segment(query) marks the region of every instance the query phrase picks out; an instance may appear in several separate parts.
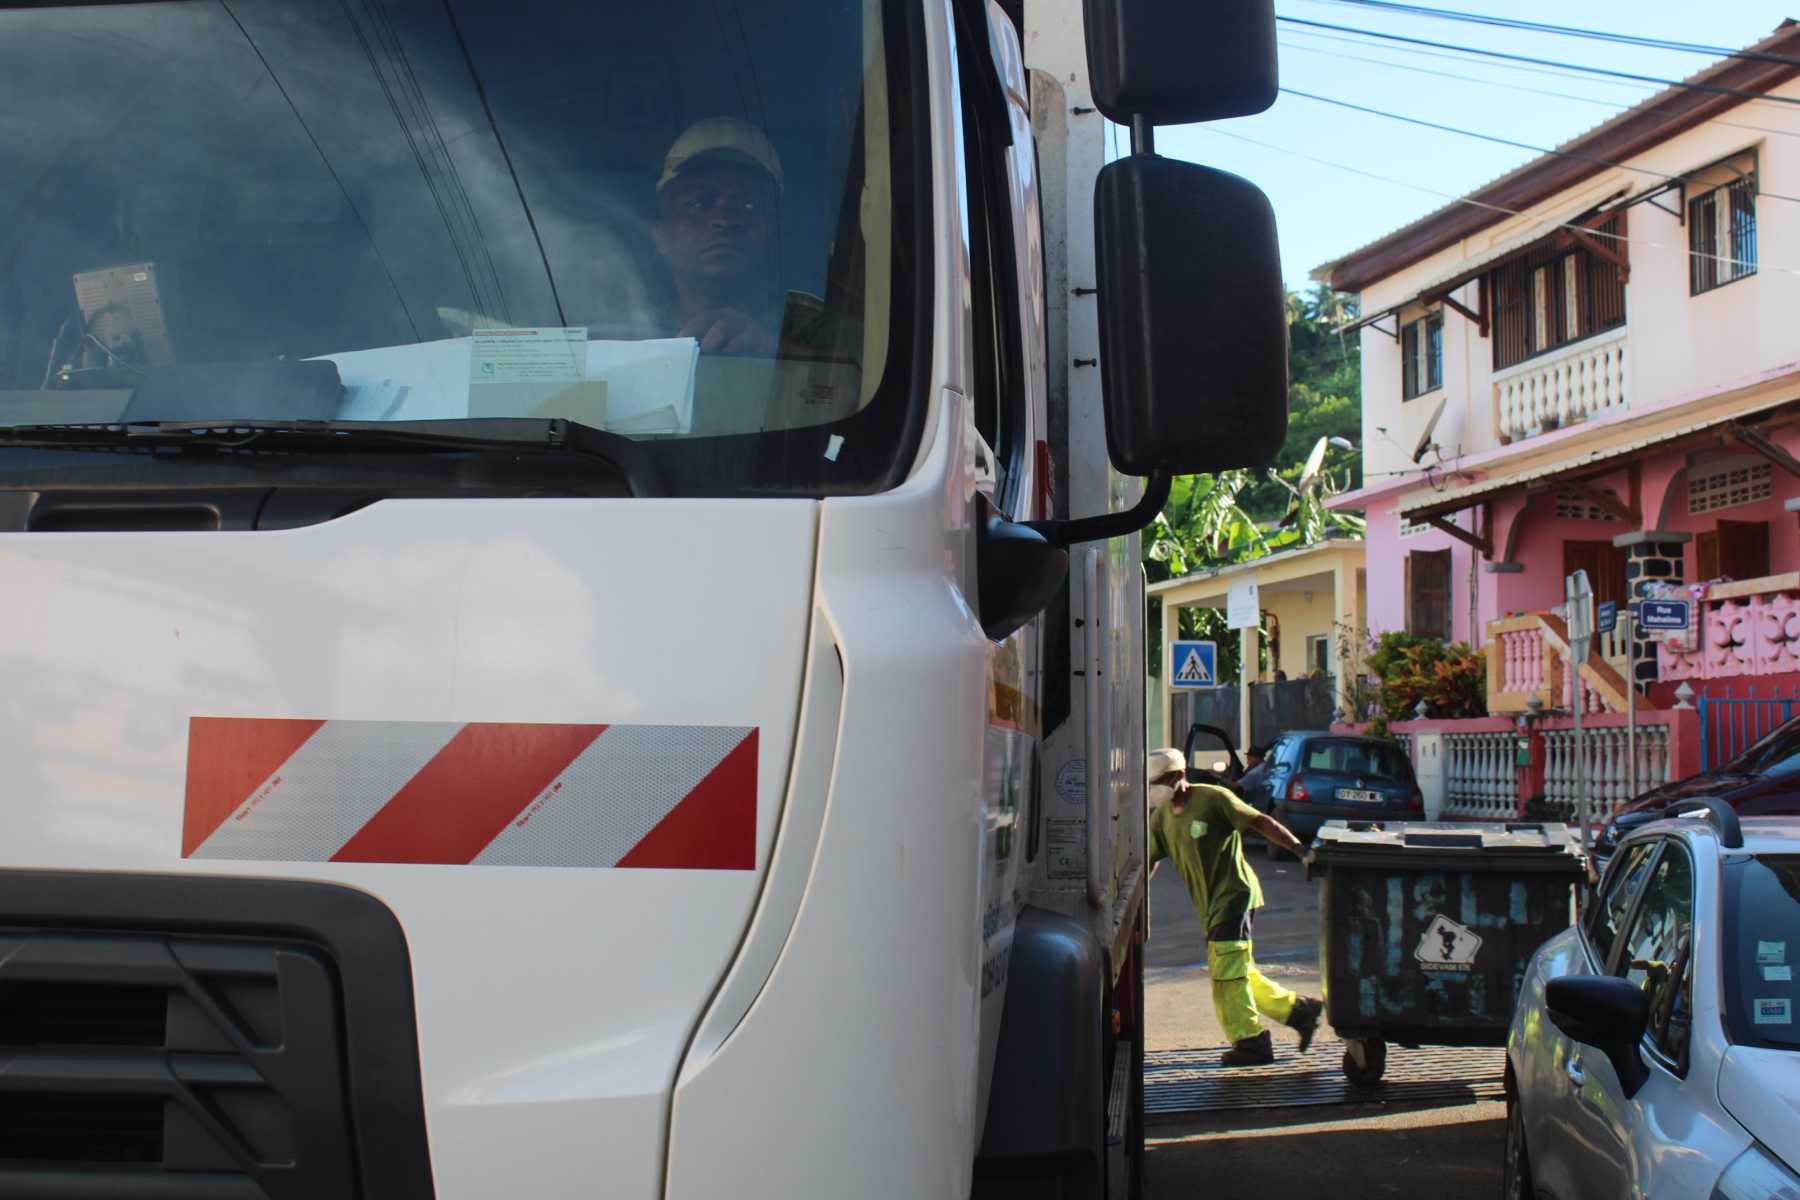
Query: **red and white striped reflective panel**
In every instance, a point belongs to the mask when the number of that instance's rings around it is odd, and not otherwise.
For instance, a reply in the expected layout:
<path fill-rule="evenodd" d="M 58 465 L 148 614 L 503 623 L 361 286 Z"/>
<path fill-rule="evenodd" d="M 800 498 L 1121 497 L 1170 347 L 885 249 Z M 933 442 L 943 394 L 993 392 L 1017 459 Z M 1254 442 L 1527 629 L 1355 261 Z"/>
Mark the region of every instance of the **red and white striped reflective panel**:
<path fill-rule="evenodd" d="M 292 720 L 199 717 L 191 718 L 182 853 L 187 859 L 754 870 L 758 731 L 747 727 Z"/>

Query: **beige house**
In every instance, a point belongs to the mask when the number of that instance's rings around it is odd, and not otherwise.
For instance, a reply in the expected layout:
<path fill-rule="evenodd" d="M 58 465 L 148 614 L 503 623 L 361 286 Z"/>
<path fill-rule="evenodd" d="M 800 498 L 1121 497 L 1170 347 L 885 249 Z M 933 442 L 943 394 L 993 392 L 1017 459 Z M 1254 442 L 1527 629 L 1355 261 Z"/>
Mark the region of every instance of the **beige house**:
<path fill-rule="evenodd" d="M 1240 629 L 1240 662 L 1251 665 L 1241 681 L 1239 744 L 1247 747 L 1252 742 L 1250 684 L 1273 681 L 1276 669 L 1293 681 L 1319 670 L 1337 680 L 1347 651 L 1353 670 L 1359 665 L 1367 589 L 1364 568 L 1364 542 L 1359 539 L 1335 539 L 1236 566 L 1206 571 L 1150 585 L 1149 595 L 1162 601 L 1163 664 L 1160 670 L 1160 730 L 1170 730 L 1174 671 L 1170 662 L 1170 648 L 1176 638 L 1180 611 L 1187 608 L 1227 609 L 1232 586 L 1254 581 L 1261 610 L 1271 628 L 1271 664 L 1266 674 L 1256 674 L 1262 640 L 1257 628 Z"/>

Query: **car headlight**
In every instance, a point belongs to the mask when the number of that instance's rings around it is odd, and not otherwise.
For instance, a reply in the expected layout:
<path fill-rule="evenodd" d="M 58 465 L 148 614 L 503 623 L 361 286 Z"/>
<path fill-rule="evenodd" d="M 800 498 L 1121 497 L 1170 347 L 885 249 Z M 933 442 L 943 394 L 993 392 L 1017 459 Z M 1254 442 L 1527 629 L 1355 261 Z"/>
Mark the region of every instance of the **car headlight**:
<path fill-rule="evenodd" d="M 1712 1191 L 1712 1200 L 1800 1200 L 1800 1177 L 1760 1146 L 1753 1144 L 1726 1169 Z"/>

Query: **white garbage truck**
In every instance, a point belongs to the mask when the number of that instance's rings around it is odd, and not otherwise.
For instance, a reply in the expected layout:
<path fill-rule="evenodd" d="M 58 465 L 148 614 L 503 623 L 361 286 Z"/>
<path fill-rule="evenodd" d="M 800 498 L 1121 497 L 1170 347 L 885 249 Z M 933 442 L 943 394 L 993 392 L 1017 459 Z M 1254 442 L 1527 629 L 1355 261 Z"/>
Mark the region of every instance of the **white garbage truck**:
<path fill-rule="evenodd" d="M 0 5 L 0 696 L 0 1195 L 78 1200 L 1127 1197 L 1140 1188 L 1146 644 L 1138 537 L 1180 473 L 1265 463 L 1285 432 L 1285 325 L 1272 215 L 1263 194 L 1236 176 L 1155 155 L 1155 127 L 1256 112 L 1275 97 L 1270 1 L 993 0 L 148 0 Z"/>

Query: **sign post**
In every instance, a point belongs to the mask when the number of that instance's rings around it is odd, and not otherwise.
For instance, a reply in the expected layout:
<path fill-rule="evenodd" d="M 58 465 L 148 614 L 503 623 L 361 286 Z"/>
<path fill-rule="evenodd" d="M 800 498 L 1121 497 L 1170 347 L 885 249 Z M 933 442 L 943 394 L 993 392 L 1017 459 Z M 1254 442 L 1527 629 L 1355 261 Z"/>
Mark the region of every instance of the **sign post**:
<path fill-rule="evenodd" d="M 1627 698 L 1628 798 L 1635 801 L 1638 791 L 1638 764 L 1636 750 L 1636 687 L 1635 632 L 1632 611 L 1628 605 L 1624 618 L 1624 633 L 1627 651 Z"/>
<path fill-rule="evenodd" d="M 1576 570 L 1565 579 L 1565 615 L 1571 652 L 1570 671 L 1577 811 L 1584 859 L 1590 854 L 1590 789 L 1582 735 L 1582 713 L 1585 705 L 1581 669 L 1589 657 L 1594 629 L 1594 604 L 1592 590 L 1585 570 Z"/>

